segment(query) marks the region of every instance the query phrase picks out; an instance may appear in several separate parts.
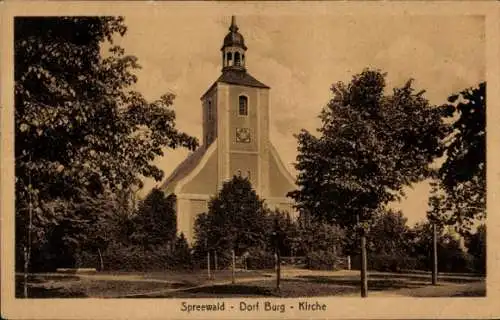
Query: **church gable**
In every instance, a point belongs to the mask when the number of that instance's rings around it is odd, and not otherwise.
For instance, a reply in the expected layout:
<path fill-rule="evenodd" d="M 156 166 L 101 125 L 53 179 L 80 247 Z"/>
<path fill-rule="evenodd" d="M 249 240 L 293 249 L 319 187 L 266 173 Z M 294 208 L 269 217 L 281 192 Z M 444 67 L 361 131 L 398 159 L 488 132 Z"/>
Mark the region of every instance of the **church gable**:
<path fill-rule="evenodd" d="M 172 173 L 166 180 L 160 188 L 166 193 L 170 194 L 175 192 L 175 188 L 177 184 L 189 175 L 198 165 L 201 161 L 205 153 L 205 147 L 201 147 L 187 157 Z"/>
<path fill-rule="evenodd" d="M 214 151 L 206 154 L 206 161 L 201 161 L 199 164 L 200 167 L 199 170 L 194 170 L 192 177 L 186 177 L 188 181 L 180 186 L 178 191 L 179 193 L 196 194 L 215 194 L 217 191 L 218 169 L 218 165 L 217 152 L 215 152 L 215 143 L 214 146 Z"/>

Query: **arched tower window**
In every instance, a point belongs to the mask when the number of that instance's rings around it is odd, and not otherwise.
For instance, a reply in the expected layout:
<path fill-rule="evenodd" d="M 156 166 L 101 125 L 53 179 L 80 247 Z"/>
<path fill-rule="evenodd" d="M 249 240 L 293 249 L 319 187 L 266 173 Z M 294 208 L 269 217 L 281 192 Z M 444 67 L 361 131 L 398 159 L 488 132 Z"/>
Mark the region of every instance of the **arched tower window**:
<path fill-rule="evenodd" d="M 238 52 L 236 52 L 234 58 L 234 65 L 237 66 L 241 66 L 241 64 L 240 53 Z"/>
<path fill-rule="evenodd" d="M 231 52 L 227 52 L 227 64 L 228 66 L 232 65 L 232 54 Z"/>
<path fill-rule="evenodd" d="M 247 116 L 248 114 L 248 98 L 245 96 L 239 96 L 239 110 L 238 114 L 241 116 Z"/>

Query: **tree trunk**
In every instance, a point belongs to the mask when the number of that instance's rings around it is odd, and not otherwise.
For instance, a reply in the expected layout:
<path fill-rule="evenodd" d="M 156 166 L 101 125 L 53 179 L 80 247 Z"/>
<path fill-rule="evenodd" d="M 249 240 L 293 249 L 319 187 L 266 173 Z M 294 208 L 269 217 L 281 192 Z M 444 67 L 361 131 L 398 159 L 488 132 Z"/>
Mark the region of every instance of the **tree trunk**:
<path fill-rule="evenodd" d="M 235 250 L 233 249 L 231 250 L 232 256 L 232 284 L 235 284 Z"/>
<path fill-rule="evenodd" d="M 100 271 L 104 271 L 104 267 L 102 254 L 100 248 L 98 248 L 98 253 L 100 261 Z"/>
<path fill-rule="evenodd" d="M 210 261 L 210 251 L 207 251 L 207 271 L 208 279 L 211 279 Z"/>
<path fill-rule="evenodd" d="M 214 271 L 217 270 L 218 270 L 217 255 L 217 251 L 214 251 Z"/>
<path fill-rule="evenodd" d="M 367 268 L 367 262 L 366 241 L 366 236 L 364 232 L 363 232 L 361 236 L 361 297 L 367 297 L 368 293 Z"/>
<path fill-rule="evenodd" d="M 24 297 L 28 299 L 28 276 L 30 264 L 31 256 L 31 249 L 32 243 L 31 236 L 32 238 L 33 219 L 33 215 L 32 208 L 33 210 L 32 202 L 31 187 L 32 189 L 31 182 L 31 174 L 30 172 L 28 177 L 29 181 L 29 185 L 28 196 L 29 201 L 28 205 L 29 205 L 28 209 L 29 217 L 28 231 L 27 238 L 27 245 L 24 246 Z M 31 162 L 31 155 L 30 160 Z"/>
<path fill-rule="evenodd" d="M 433 262 L 432 271 L 432 285 L 437 285 L 438 265 L 437 245 L 437 228 L 435 223 L 433 223 L 433 254 L 432 252 L 433 257 L 432 262 Z"/>
<path fill-rule="evenodd" d="M 24 298 L 28 298 L 28 271 L 29 265 L 28 250 L 26 244 L 23 248 L 24 254 Z"/>
<path fill-rule="evenodd" d="M 280 256 L 278 248 L 275 253 L 275 258 L 276 276 L 276 288 L 279 292 L 280 288 Z"/>

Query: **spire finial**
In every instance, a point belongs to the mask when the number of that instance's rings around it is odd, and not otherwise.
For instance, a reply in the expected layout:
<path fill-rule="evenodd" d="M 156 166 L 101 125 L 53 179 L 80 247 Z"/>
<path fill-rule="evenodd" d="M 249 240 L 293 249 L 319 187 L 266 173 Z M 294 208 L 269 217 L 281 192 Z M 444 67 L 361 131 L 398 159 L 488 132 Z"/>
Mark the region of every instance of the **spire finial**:
<path fill-rule="evenodd" d="M 236 24 L 236 17 L 233 15 L 232 14 L 231 21 L 231 25 L 229 29 L 230 31 L 234 32 L 238 31 L 238 26 Z"/>

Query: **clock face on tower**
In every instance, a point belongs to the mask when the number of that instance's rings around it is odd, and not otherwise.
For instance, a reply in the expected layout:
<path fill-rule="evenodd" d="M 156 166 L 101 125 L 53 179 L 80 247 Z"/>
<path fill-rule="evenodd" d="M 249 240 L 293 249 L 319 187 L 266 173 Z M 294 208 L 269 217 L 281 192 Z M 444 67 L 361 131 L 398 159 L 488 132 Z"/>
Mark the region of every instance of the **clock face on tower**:
<path fill-rule="evenodd" d="M 249 128 L 236 128 L 236 141 L 240 143 L 250 143 L 251 137 Z"/>

